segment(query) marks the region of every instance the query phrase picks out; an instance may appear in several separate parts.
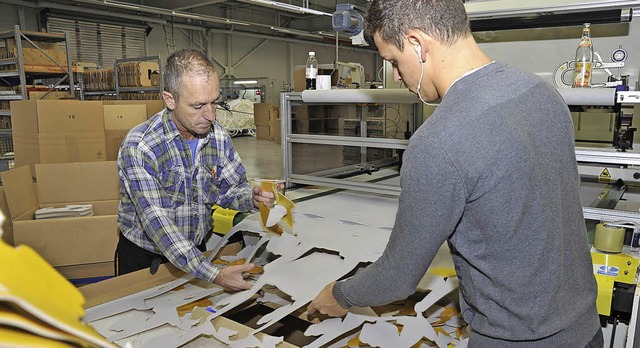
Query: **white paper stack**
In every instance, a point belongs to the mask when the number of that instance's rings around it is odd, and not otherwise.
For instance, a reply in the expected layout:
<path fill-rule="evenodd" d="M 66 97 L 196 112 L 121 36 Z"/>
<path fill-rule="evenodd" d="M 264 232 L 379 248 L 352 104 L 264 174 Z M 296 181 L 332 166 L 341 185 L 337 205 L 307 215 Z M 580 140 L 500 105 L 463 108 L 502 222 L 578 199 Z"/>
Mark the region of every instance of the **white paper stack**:
<path fill-rule="evenodd" d="M 93 216 L 94 214 L 91 203 L 86 205 L 67 205 L 63 207 L 49 207 L 36 210 L 35 215 L 35 219 L 63 218 L 78 217 L 89 216 Z"/>

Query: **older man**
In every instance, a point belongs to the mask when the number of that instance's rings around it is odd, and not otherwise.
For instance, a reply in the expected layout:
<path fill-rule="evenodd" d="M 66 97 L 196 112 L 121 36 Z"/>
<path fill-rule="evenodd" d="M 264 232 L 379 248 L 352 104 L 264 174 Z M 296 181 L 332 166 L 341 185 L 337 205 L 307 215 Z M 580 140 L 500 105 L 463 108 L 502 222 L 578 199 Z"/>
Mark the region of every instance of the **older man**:
<path fill-rule="evenodd" d="M 120 275 L 168 261 L 179 268 L 204 280 L 235 290 L 250 289 L 250 284 L 243 279 L 242 274 L 254 266 L 249 264 L 218 269 L 201 254 L 205 249 L 205 238 L 212 228 L 212 208 L 214 204 L 241 211 L 251 211 L 260 201 L 270 206 L 274 199 L 273 193 L 249 186 L 244 168 L 228 134 L 215 120 L 216 102 L 219 97 L 219 80 L 212 62 L 201 52 L 194 50 L 183 50 L 173 53 L 166 61 L 163 98 L 167 107 L 144 123 L 131 130 L 122 143 L 118 159 L 118 169 L 121 185 L 121 201 L 118 213 L 120 237 L 116 252 L 116 274 Z"/>

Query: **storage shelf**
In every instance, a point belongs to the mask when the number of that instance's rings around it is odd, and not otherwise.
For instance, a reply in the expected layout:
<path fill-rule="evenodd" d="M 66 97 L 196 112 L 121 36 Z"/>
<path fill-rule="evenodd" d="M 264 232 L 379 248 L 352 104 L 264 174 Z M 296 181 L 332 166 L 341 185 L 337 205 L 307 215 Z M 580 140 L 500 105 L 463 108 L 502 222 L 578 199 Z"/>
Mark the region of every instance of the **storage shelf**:
<path fill-rule="evenodd" d="M 19 77 L 19 72 L 17 71 L 7 70 L 9 71 L 0 71 L 0 77 Z"/>
<path fill-rule="evenodd" d="M 42 42 L 48 42 L 53 43 L 64 42 L 66 39 L 64 35 L 59 34 L 38 32 L 20 30 L 20 33 L 26 37 L 32 40 L 36 40 Z M 14 29 L 9 31 L 0 32 L 0 39 L 11 39 L 15 37 L 15 33 Z"/>
<path fill-rule="evenodd" d="M 15 58 L 4 58 L 0 59 L 0 66 L 10 65 L 14 65 L 17 64 L 18 60 L 18 59 L 14 57 Z"/>
<path fill-rule="evenodd" d="M 115 95 L 116 93 L 116 91 L 114 90 L 112 91 L 87 91 L 83 92 L 85 96 L 86 95 L 88 96 L 95 95 Z"/>
<path fill-rule="evenodd" d="M 0 100 L 22 100 L 22 95 L 18 94 L 0 94 Z"/>
<path fill-rule="evenodd" d="M 160 92 L 160 88 L 156 86 L 152 87 L 119 87 L 119 92 Z"/>
<path fill-rule="evenodd" d="M 0 109 L 0 116 L 10 116 L 11 114 L 10 110 L 2 109 Z"/>

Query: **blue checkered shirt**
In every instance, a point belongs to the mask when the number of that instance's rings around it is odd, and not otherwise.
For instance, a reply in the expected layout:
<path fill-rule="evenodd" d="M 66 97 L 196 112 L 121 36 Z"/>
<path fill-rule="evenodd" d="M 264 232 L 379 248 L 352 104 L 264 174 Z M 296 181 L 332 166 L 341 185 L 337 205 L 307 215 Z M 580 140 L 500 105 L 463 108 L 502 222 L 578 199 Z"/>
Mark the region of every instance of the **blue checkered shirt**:
<path fill-rule="evenodd" d="M 120 230 L 126 238 L 146 250 L 163 255 L 175 266 L 208 282 L 213 282 L 219 271 L 209 262 L 196 246 L 200 244 L 213 226 L 212 209 L 213 204 L 241 211 L 249 211 L 254 208 L 251 188 L 247 180 L 245 169 L 238 154 L 233 147 L 230 137 L 216 120 L 211 130 L 199 143 L 194 161 L 188 144 L 179 133 L 169 113 L 166 109 L 130 131 L 122 143 L 118 158 L 118 171 L 121 183 L 118 222 Z"/>

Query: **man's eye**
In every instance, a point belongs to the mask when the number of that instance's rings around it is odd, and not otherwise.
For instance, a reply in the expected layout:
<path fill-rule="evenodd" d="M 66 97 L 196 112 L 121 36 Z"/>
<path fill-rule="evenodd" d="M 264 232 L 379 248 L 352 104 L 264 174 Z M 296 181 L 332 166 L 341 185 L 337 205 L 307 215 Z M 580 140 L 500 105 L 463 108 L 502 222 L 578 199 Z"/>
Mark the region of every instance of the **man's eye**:
<path fill-rule="evenodd" d="M 197 110 L 198 110 L 202 108 L 204 106 L 202 105 L 198 105 L 193 107 Z"/>

